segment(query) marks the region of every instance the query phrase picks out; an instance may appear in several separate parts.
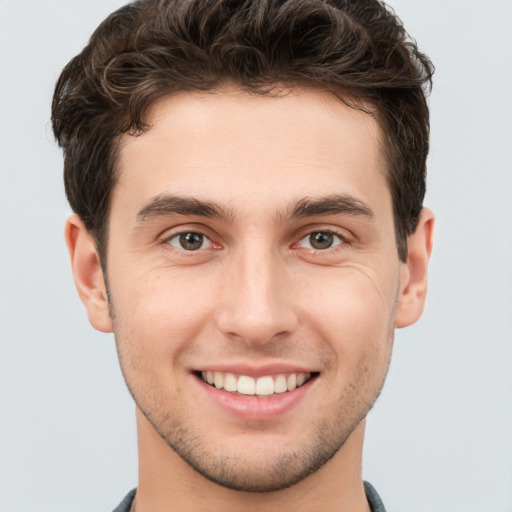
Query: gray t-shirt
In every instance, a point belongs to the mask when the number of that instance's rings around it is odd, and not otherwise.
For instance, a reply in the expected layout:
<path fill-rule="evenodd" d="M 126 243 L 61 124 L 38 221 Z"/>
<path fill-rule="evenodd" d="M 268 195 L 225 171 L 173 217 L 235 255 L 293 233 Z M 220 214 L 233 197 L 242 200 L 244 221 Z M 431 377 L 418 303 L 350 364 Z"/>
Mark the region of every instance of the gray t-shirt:
<path fill-rule="evenodd" d="M 370 508 L 372 512 L 386 512 L 383 504 L 379 496 L 373 486 L 367 482 L 364 482 L 364 487 L 366 495 Z M 113 512 L 129 512 L 136 493 L 136 489 L 132 489 L 119 505 Z"/>

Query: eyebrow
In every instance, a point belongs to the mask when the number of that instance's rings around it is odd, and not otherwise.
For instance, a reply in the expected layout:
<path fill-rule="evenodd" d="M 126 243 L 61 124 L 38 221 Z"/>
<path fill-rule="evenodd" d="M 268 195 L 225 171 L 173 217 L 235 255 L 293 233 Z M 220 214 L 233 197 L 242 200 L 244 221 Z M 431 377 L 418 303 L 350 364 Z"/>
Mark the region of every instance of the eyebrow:
<path fill-rule="evenodd" d="M 234 222 L 234 212 L 214 202 L 180 196 L 166 195 L 160 195 L 153 198 L 144 206 L 140 209 L 136 216 L 138 222 L 142 223 L 153 218 L 171 215 L 191 215 L 222 220 L 230 223 Z M 278 214 L 278 218 L 281 222 L 288 219 L 340 214 L 365 217 L 369 219 L 374 219 L 374 213 L 363 201 L 348 194 L 337 194 L 318 198 L 306 197 L 291 205 L 286 214 Z"/>
<path fill-rule="evenodd" d="M 233 213 L 215 202 L 199 200 L 200 199 L 168 195 L 160 195 L 151 199 L 137 214 L 137 221 L 141 223 L 152 218 L 176 214 L 183 215 L 193 215 L 232 222 L 233 218 Z"/>
<path fill-rule="evenodd" d="M 298 218 L 327 215 L 343 214 L 353 216 L 358 216 L 365 217 L 372 220 L 375 216 L 369 206 L 359 199 L 349 194 L 336 194 L 325 197 L 315 198 L 305 197 L 292 206 L 287 217 L 294 218 Z"/>

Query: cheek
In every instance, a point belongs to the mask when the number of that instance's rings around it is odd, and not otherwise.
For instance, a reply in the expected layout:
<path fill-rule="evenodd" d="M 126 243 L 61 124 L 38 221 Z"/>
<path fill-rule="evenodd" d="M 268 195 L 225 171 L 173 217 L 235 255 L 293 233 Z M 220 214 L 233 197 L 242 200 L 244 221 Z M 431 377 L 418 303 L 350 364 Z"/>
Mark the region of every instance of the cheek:
<path fill-rule="evenodd" d="M 340 269 L 325 279 L 306 285 L 303 302 L 308 305 L 305 311 L 314 312 L 314 316 L 323 320 L 325 326 L 339 332 L 347 329 L 364 332 L 371 328 L 381 332 L 383 325 L 387 325 L 396 301 L 396 279 L 391 279 L 387 282 L 380 281 L 373 277 L 371 272 L 364 269 L 352 268 Z"/>
<path fill-rule="evenodd" d="M 146 358 L 168 360 L 187 348 L 198 335 L 204 325 L 215 295 L 207 280 L 197 275 L 193 279 L 165 269 L 160 272 L 154 270 L 138 277 L 132 276 L 126 280 L 117 280 L 117 286 L 111 288 L 116 336 L 125 345 L 129 343 L 130 350 L 139 352 Z"/>
<path fill-rule="evenodd" d="M 325 376 L 328 388 L 332 393 L 328 404 L 319 404 L 318 415 L 330 414 L 330 411 L 338 411 L 337 420 L 342 423 L 348 418 L 362 417 L 374 403 L 382 388 L 389 366 L 393 343 L 394 321 L 394 303 L 392 291 L 386 296 L 387 300 L 383 300 L 382 289 L 361 273 L 355 271 L 347 273 L 339 284 L 326 290 L 310 302 L 309 318 L 317 335 L 320 334 L 326 351 L 328 364 Z"/>
<path fill-rule="evenodd" d="M 317 287 L 314 292 L 308 292 L 303 303 L 308 305 L 302 309 L 303 323 L 307 323 L 327 344 L 332 354 L 336 367 L 343 366 L 353 368 L 367 361 L 386 361 L 389 357 L 394 329 L 395 283 L 380 283 L 370 278 L 371 274 L 360 269 L 347 269 L 341 270 L 328 281 L 328 286 Z"/>

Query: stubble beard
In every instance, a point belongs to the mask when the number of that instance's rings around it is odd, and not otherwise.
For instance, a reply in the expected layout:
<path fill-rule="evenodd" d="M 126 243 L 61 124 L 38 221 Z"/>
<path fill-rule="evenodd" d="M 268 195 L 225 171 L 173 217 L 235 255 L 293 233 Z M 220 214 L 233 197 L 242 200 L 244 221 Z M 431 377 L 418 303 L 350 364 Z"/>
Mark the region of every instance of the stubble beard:
<path fill-rule="evenodd" d="M 390 323 L 388 342 L 390 346 L 384 363 L 380 363 L 384 369 L 381 378 L 365 397 L 361 397 L 358 391 L 363 388 L 366 380 L 372 380 L 375 366 L 370 363 L 375 358 L 375 354 L 367 354 L 364 367 L 360 369 L 357 380 L 349 385 L 344 396 L 339 397 L 336 406 L 338 413 L 333 421 L 320 421 L 314 430 L 315 434 L 307 438 L 308 442 L 295 449 L 280 453 L 261 461 L 245 458 L 240 455 L 218 455 L 208 448 L 208 440 L 198 433 L 194 425 L 172 417 L 168 412 L 165 400 L 160 403 L 155 403 L 155 393 L 137 393 L 130 384 L 126 369 L 139 366 L 135 358 L 126 357 L 121 347 L 123 343 L 118 337 L 118 330 L 109 288 L 107 287 L 111 317 L 113 321 L 116 346 L 122 373 L 128 389 L 137 406 L 162 440 L 171 449 L 196 472 L 212 482 L 229 489 L 246 492 L 261 493 L 275 492 L 297 484 L 324 466 L 341 448 L 356 428 L 366 417 L 380 395 L 388 372 L 394 336 L 394 325 Z M 391 317 L 393 319 L 396 306 L 396 300 Z"/>
<path fill-rule="evenodd" d="M 172 423 L 169 428 L 154 421 L 145 411 L 140 409 L 164 442 L 196 472 L 212 482 L 228 489 L 239 491 L 257 493 L 275 492 L 295 485 L 314 473 L 332 458 L 343 445 L 348 437 L 363 418 L 358 421 L 340 437 L 339 433 L 335 434 L 325 425 L 319 428 L 315 439 L 309 441 L 309 446 L 303 446 L 294 451 L 278 453 L 269 460 L 269 455 L 263 461 L 252 459 L 242 456 L 213 454 L 208 448 L 205 441 L 179 422 Z"/>
<path fill-rule="evenodd" d="M 166 445 L 171 449 L 196 472 L 212 482 L 229 489 L 246 492 L 261 493 L 275 492 L 292 486 L 302 481 L 325 465 L 341 448 L 355 429 L 371 410 L 381 391 L 386 375 L 372 393 L 363 399 L 356 394 L 360 383 L 352 384 L 347 392 L 350 396 L 339 397 L 337 407 L 338 413 L 335 419 L 319 421 L 313 431 L 313 436 L 307 436 L 300 446 L 273 454 L 269 453 L 258 456 L 247 456 L 243 453 L 222 454 L 208 446 L 211 442 L 193 422 L 172 417 L 166 410 L 165 401 L 156 403 L 149 396 L 132 389 L 130 382 L 126 377 L 124 367 L 127 362 L 129 366 L 132 361 L 120 361 L 127 386 L 139 409 Z M 363 381 L 367 373 L 363 372 L 362 377 Z"/>

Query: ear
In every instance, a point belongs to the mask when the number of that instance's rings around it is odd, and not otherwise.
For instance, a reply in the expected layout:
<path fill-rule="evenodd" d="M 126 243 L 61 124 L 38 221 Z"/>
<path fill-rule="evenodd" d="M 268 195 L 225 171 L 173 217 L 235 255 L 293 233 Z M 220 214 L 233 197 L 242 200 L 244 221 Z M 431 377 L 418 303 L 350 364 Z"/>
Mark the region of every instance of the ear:
<path fill-rule="evenodd" d="M 427 290 L 428 264 L 432 250 L 433 244 L 434 222 L 434 214 L 429 210 L 424 208 L 421 213 L 417 228 L 413 234 L 408 237 L 408 257 L 406 262 L 402 264 L 400 279 L 400 287 L 395 318 L 395 324 L 397 328 L 406 327 L 416 322 L 422 314 L 425 302 Z"/>
<path fill-rule="evenodd" d="M 112 321 L 110 317 L 108 299 L 103 272 L 101 268 L 99 255 L 94 239 L 81 220 L 77 215 L 73 214 L 68 219 L 65 226 L 65 238 L 71 260 L 72 271 L 76 287 L 80 297 L 86 308 L 90 323 L 96 329 L 102 332 L 113 332 Z"/>

